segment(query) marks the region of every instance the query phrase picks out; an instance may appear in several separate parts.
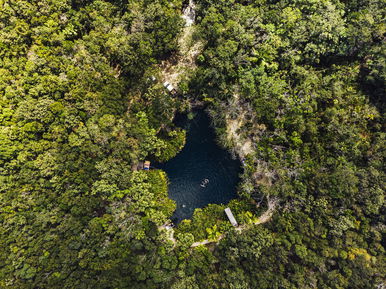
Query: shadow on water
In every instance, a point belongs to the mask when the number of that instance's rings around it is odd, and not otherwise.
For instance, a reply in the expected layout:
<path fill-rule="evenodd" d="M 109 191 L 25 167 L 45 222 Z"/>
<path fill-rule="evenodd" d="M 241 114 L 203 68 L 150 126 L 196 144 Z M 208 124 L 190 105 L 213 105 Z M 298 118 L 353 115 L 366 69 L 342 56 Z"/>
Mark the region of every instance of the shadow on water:
<path fill-rule="evenodd" d="M 201 208 L 209 204 L 224 204 L 237 197 L 236 188 L 238 182 L 241 165 L 238 160 L 233 160 L 228 152 L 217 145 L 214 131 L 210 124 L 209 116 L 203 111 L 195 111 L 195 117 L 191 120 L 187 120 L 186 116 L 180 118 L 176 121 L 177 125 L 187 130 L 186 144 L 184 148 L 176 157 L 165 163 L 156 165 L 167 173 L 170 182 L 169 189 L 169 195 L 177 204 L 177 208 L 172 218 L 173 222 L 177 223 L 184 219 L 192 217 L 195 208 Z"/>

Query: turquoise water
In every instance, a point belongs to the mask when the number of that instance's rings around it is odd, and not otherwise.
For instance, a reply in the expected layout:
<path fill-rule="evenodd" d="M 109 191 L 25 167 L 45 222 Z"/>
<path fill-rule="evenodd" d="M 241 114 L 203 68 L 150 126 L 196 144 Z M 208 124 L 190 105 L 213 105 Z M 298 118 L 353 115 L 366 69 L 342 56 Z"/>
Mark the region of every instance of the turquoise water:
<path fill-rule="evenodd" d="M 214 131 L 210 124 L 210 120 L 207 114 L 202 111 L 197 111 L 193 120 L 181 119 L 178 124 L 182 127 L 187 130 L 186 144 L 183 150 L 173 159 L 163 164 L 156 166 L 162 169 L 167 173 L 170 182 L 169 189 L 169 195 L 177 204 L 177 208 L 172 218 L 173 221 L 177 223 L 184 219 L 191 218 L 195 208 L 201 208 L 209 204 L 225 204 L 237 197 L 236 192 L 236 187 L 239 180 L 239 176 L 241 165 L 239 161 L 232 159 L 230 154 L 216 144 Z"/>

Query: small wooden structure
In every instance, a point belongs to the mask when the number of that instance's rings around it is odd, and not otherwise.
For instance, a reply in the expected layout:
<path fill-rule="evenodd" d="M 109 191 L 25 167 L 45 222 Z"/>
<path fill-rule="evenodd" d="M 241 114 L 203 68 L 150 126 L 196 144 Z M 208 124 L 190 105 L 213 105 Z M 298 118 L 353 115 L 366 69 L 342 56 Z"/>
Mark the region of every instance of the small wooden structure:
<path fill-rule="evenodd" d="M 150 161 L 146 161 L 145 160 L 143 169 L 145 170 L 149 170 L 150 168 Z"/>
<path fill-rule="evenodd" d="M 174 94 L 176 93 L 176 89 L 168 82 L 167 81 L 163 83 L 163 85 L 170 93 Z"/>
<path fill-rule="evenodd" d="M 224 210 L 229 220 L 234 227 L 237 227 L 238 225 L 238 224 L 231 211 L 230 208 L 227 208 Z"/>

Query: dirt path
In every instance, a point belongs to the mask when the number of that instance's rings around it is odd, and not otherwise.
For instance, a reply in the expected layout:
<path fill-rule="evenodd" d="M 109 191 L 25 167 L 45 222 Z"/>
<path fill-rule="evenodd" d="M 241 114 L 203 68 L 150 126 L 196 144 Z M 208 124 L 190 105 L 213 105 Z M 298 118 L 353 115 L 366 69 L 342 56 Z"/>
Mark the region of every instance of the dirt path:
<path fill-rule="evenodd" d="M 214 241 L 210 240 L 207 240 L 207 239 L 200 242 L 194 242 L 191 246 L 191 248 L 198 247 L 196 246 L 204 245 L 214 242 L 218 242 L 221 238 L 218 239 Z"/>
<path fill-rule="evenodd" d="M 195 41 L 193 38 L 194 33 L 196 28 L 194 24 L 195 20 L 195 3 L 191 0 L 190 0 L 188 5 L 183 11 L 182 17 L 185 21 L 185 26 L 179 37 L 178 42 L 178 50 L 177 54 L 170 59 L 166 60 L 161 63 L 161 73 L 163 82 L 168 81 L 173 87 L 178 87 L 179 82 L 185 77 L 188 77 L 189 73 L 197 67 L 195 62 L 196 58 L 201 52 L 204 44 L 200 41 Z"/>
<path fill-rule="evenodd" d="M 279 200 L 277 197 L 269 198 L 271 197 L 267 196 L 268 209 L 259 217 L 258 221 L 254 223 L 255 225 L 262 224 L 267 222 L 271 219 L 274 212 L 277 206 L 278 206 Z"/>
<path fill-rule="evenodd" d="M 254 225 L 259 225 L 267 222 L 271 219 L 274 212 L 279 203 L 279 199 L 275 197 L 273 198 L 269 198 L 271 197 L 267 196 L 268 209 L 259 217 L 257 221 L 252 224 L 243 225 L 236 228 L 234 229 L 238 232 L 241 232 L 249 228 Z M 201 245 L 205 245 L 211 243 L 217 243 L 222 239 L 225 237 L 226 233 L 225 233 L 219 236 L 216 240 L 208 240 L 208 239 L 198 242 L 193 243 L 190 248 L 193 248 Z"/>

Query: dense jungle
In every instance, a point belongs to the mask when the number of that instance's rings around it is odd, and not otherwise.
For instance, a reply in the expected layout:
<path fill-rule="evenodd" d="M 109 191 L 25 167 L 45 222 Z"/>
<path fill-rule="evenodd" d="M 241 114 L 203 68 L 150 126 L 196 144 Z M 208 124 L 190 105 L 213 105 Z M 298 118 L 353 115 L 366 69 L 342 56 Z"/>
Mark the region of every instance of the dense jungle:
<path fill-rule="evenodd" d="M 0 0 L 0 288 L 187 289 L 211 289 L 386 288 L 385 221 L 385 69 L 386 2 L 382 0 L 28 0 Z M 140 164 L 149 159 L 152 163 L 164 163 L 176 157 L 186 144 L 186 131 L 174 123 L 177 114 L 191 115 L 196 108 L 208 113 L 217 144 L 243 163 L 234 198 L 227 204 L 209 204 L 195 210 L 192 217 L 172 226 L 176 202 L 168 194 L 169 178 L 163 169 L 143 170 Z M 233 227 L 224 211 L 229 206 L 239 226 Z"/>

